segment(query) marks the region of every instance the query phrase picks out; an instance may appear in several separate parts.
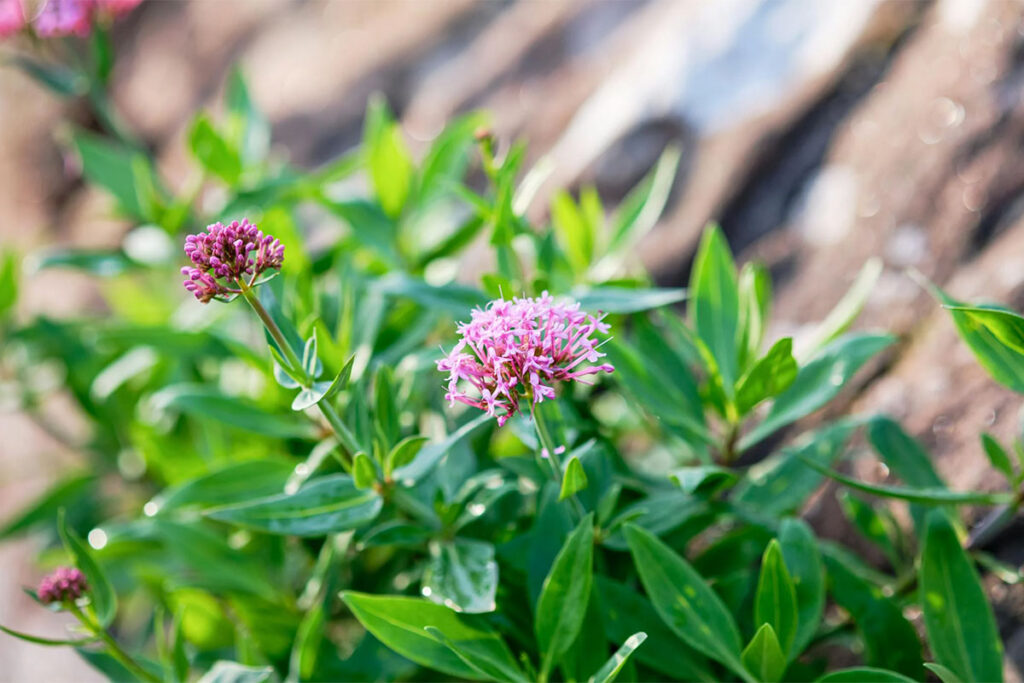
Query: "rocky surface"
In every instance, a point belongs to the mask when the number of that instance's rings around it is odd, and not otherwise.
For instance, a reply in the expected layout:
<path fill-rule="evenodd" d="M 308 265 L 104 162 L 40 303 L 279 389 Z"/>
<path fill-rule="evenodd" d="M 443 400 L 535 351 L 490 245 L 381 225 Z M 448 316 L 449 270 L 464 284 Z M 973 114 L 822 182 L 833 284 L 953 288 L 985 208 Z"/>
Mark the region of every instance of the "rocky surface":
<path fill-rule="evenodd" d="M 700 229 L 710 219 L 719 219 L 742 259 L 763 258 L 777 277 L 775 334 L 801 334 L 837 302 L 866 259 L 879 256 L 886 266 L 858 326 L 888 328 L 901 336 L 899 346 L 843 396 L 844 409 L 890 412 L 927 444 L 940 471 L 960 488 L 998 486 L 976 439 L 983 428 L 1008 441 L 1018 430 L 1020 400 L 988 379 L 959 341 L 946 313 L 906 274 L 914 268 L 961 299 L 988 298 L 1024 308 L 1024 156 L 1024 26 L 1021 5 L 1003 0 L 817 2 L 813 0 L 725 0 L 716 3 L 648 2 L 485 3 L 468 0 L 345 2 L 270 0 L 195 2 L 149 2 L 117 29 L 122 58 L 115 74 L 115 100 L 160 156 L 162 170 L 174 188 L 188 182 L 188 162 L 181 143 L 190 110 L 215 105 L 228 66 L 239 61 L 249 76 L 255 98 L 273 119 L 276 144 L 298 164 L 315 165 L 355 144 L 367 95 L 381 90 L 402 118 L 413 147 L 420 146 L 452 115 L 475 107 L 491 110 L 498 136 L 530 139 L 532 160 L 548 154 L 556 170 L 547 188 L 593 182 L 613 200 L 646 172 L 666 144 L 680 144 L 685 155 L 670 209 L 640 250 L 660 283 L 684 284 Z M 24 248 L 53 243 L 114 244 L 126 226 L 110 219 L 105 198 L 84 191 L 64 163 L 58 143 L 61 116 L 81 117 L 9 70 L 0 70 L 0 239 Z M 18 415 L 2 415 L 0 433 L 13 434 L 0 449 L 0 519 L 29 499 L 75 457 Z M 32 580 L 32 541 L 0 545 L 0 590 L 0 621 L 54 634 L 60 627 L 32 608 L 12 586 Z M 0 638 L 0 680 L 91 680 L 71 653 L 38 651 Z M 97 305 L 89 286 L 68 274 L 49 274 L 30 291 L 26 308 L 65 314 Z M 1024 588 L 991 584 L 1007 646 L 1007 675 L 1017 681 L 1024 666 Z M 831 535 L 849 535 L 832 510 L 811 510 L 820 530 Z M 1024 561 L 1022 547 L 1003 538 L 992 549 L 1010 562 Z M 864 462 L 857 474 L 879 479 L 881 472 Z M 543 200 L 530 209 L 543 220 Z"/>

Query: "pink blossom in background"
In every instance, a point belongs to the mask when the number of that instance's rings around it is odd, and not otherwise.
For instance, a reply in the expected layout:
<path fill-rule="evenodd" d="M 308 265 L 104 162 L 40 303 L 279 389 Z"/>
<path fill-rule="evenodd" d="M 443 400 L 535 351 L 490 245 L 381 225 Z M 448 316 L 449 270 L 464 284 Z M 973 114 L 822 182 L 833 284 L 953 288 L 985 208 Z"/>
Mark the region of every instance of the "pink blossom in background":
<path fill-rule="evenodd" d="M 83 37 L 88 36 L 91 31 L 93 5 L 92 0 L 44 0 L 33 21 L 35 32 L 42 37 L 58 37 L 74 35 Z"/>
<path fill-rule="evenodd" d="M 583 363 L 596 363 L 604 354 L 598 351 L 600 344 L 593 334 L 607 334 L 610 327 L 599 318 L 579 310 L 579 303 L 558 303 L 545 291 L 541 297 L 492 300 L 484 309 L 474 309 L 470 323 L 460 323 L 458 329 L 461 339 L 447 356 L 437 362 L 438 369 L 449 374 L 446 398 L 453 406 L 456 401 L 484 410 L 502 425 L 518 411 L 521 395 L 537 403 L 555 396 L 554 384 L 580 379 L 588 375 L 615 370 L 609 363 L 584 367 Z M 472 394 L 463 388 L 464 383 L 473 388 Z"/>
<path fill-rule="evenodd" d="M 185 267 L 180 270 L 187 278 L 183 283 L 186 289 L 192 292 L 200 302 L 205 303 L 218 296 L 237 294 L 239 290 L 229 286 L 247 278 L 250 284 L 262 273 L 271 269 L 280 269 L 283 262 L 284 246 L 273 236 L 264 234 L 254 225 L 244 219 L 240 222 L 235 221 L 226 226 L 219 222 L 208 226 L 207 231 L 186 237 L 184 249 L 195 267 Z"/>
<path fill-rule="evenodd" d="M 78 599 L 89 589 L 85 577 L 81 571 L 76 568 L 60 567 L 41 581 L 38 590 L 38 596 L 41 602 L 48 604 L 56 602 L 72 602 Z"/>
<path fill-rule="evenodd" d="M 14 34 L 20 31 L 25 27 L 26 21 L 24 11 L 20 0 L 0 0 L 0 38 L 4 38 Z"/>
<path fill-rule="evenodd" d="M 119 17 L 132 11 L 141 4 L 142 0 L 94 0 L 96 6 L 98 11 L 106 13 L 114 17 Z"/>

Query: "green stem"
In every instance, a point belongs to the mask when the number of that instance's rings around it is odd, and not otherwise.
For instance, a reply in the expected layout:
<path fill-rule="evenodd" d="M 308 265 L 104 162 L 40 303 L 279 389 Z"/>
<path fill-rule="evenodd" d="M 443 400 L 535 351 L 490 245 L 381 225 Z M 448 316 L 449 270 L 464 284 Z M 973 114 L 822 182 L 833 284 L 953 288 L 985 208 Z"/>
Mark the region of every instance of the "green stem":
<path fill-rule="evenodd" d="M 301 362 L 288 342 L 280 328 L 258 298 L 253 289 L 240 279 L 238 282 L 242 295 L 259 317 L 291 367 L 301 379 L 300 384 L 304 389 L 311 388 L 313 381 L 304 370 Z M 343 448 L 347 451 L 341 461 L 346 470 L 350 471 L 354 455 L 361 450 L 355 437 L 343 422 L 329 401 L 319 401 L 317 407 L 334 432 Z"/>
<path fill-rule="evenodd" d="M 141 680 L 156 683 L 161 683 L 161 679 L 147 671 L 122 649 L 116 641 L 105 629 L 84 613 L 76 604 L 68 602 L 67 608 L 79 621 L 85 627 L 106 645 L 110 655 L 119 662 L 129 671 Z"/>
<path fill-rule="evenodd" d="M 561 490 L 563 479 L 563 470 L 550 431 L 541 411 L 536 410 L 532 397 L 529 397 L 530 411 L 542 449 L 548 452 L 548 463 L 553 471 L 555 481 Z M 575 494 L 569 497 L 578 519 L 583 519 L 586 513 L 584 508 Z"/>

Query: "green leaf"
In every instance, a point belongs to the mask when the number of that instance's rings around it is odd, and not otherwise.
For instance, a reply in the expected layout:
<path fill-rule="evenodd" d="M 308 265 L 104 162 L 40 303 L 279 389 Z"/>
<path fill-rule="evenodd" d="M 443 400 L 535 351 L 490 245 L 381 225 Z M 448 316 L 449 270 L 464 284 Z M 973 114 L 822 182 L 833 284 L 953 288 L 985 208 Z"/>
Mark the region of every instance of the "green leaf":
<path fill-rule="evenodd" d="M 152 512 L 151 517 L 189 506 L 206 507 L 230 504 L 283 492 L 287 481 L 294 468 L 288 462 L 277 460 L 254 460 L 223 466 L 215 471 L 166 489 L 152 499 L 146 507 L 147 513 Z"/>
<path fill-rule="evenodd" d="M 797 512 L 822 483 L 823 478 L 817 471 L 807 467 L 801 457 L 812 458 L 819 463 L 830 464 L 840 455 L 858 423 L 857 419 L 845 419 L 800 437 L 794 445 L 752 467 L 749 475 L 736 488 L 732 500 L 764 514 L 782 515 Z"/>
<path fill-rule="evenodd" d="M 78 473 L 70 475 L 55 484 L 36 500 L 9 519 L 0 529 L 0 539 L 6 539 L 23 532 L 43 522 L 51 522 L 60 509 L 69 506 L 83 498 L 92 487 L 95 480 L 95 475 Z"/>
<path fill-rule="evenodd" d="M 410 436 L 402 440 L 391 449 L 385 458 L 385 464 L 384 469 L 386 477 L 391 477 L 393 472 L 413 462 L 424 445 L 428 441 L 427 437 L 421 436 Z"/>
<path fill-rule="evenodd" d="M 234 186 L 238 181 L 242 171 L 242 163 L 239 153 L 215 127 L 206 114 L 199 114 L 192 123 L 189 130 L 189 146 L 193 156 L 197 159 L 204 169 L 215 175 L 229 185 Z"/>
<path fill-rule="evenodd" d="M 230 118 L 230 126 L 233 132 L 233 147 L 238 150 L 243 160 L 249 163 L 258 162 L 264 159 L 269 149 L 271 134 L 269 122 L 252 100 L 243 74 L 240 68 L 236 66 L 231 69 L 226 86 L 225 99 Z"/>
<path fill-rule="evenodd" d="M 963 683 L 963 681 L 952 671 L 948 668 L 936 663 L 925 663 L 924 667 L 936 675 L 942 683 Z"/>
<path fill-rule="evenodd" d="M 682 490 L 688 494 L 708 497 L 732 485 L 738 480 L 738 476 L 733 470 L 715 465 L 702 465 L 679 468 L 670 472 L 669 476 Z"/>
<path fill-rule="evenodd" d="M 559 500 L 561 501 L 574 495 L 587 487 L 588 483 L 586 474 L 578 457 L 574 456 L 568 460 L 565 466 L 564 476 L 561 485 Z"/>
<path fill-rule="evenodd" d="M 776 398 L 768 414 L 760 424 L 740 440 L 740 450 L 746 449 L 759 442 L 779 429 L 815 411 L 836 396 L 857 370 L 873 356 L 893 343 L 895 338 L 890 335 L 864 333 L 841 336 L 830 344 L 808 364 L 800 369 L 796 379 L 790 387 Z"/>
<path fill-rule="evenodd" d="M 448 648 L 466 664 L 486 679 L 499 681 L 522 682 L 529 681 L 512 659 L 506 656 L 507 650 L 496 649 L 490 643 L 486 643 L 481 648 L 479 640 L 471 639 L 460 642 L 456 642 L 447 637 L 444 633 L 434 626 L 426 626 L 425 631 Z"/>
<path fill-rule="evenodd" d="M 742 268 L 739 277 L 740 329 L 739 350 L 740 354 L 739 367 L 741 371 L 747 368 L 750 362 L 760 355 L 760 350 L 770 317 L 772 297 L 770 273 L 763 265 L 748 262 Z"/>
<path fill-rule="evenodd" d="M 735 621 L 723 603 L 692 566 L 650 532 L 631 524 L 625 527 L 626 538 L 637 570 L 647 593 L 662 620 L 688 645 L 725 665 L 741 677 L 747 678 L 741 659 L 741 640 Z"/>
<path fill-rule="evenodd" d="M 802 461 L 814 470 L 851 488 L 875 495 L 926 505 L 961 504 L 994 505 L 1011 503 L 1014 494 L 1008 493 L 966 492 L 954 491 L 943 488 L 913 488 L 901 486 L 875 485 L 859 481 L 846 476 L 809 458 L 800 456 Z"/>
<path fill-rule="evenodd" d="M 766 683 L 774 683 L 781 680 L 786 669 L 787 661 L 774 631 L 769 623 L 764 623 L 759 628 L 751 641 L 742 652 L 742 660 L 747 670 L 755 676 L 757 680 Z"/>
<path fill-rule="evenodd" d="M 86 273 L 100 277 L 112 277 L 136 269 L 138 265 L 134 262 L 120 249 L 114 250 L 46 248 L 32 253 L 27 261 L 27 271 L 40 271 L 52 268 L 65 268 L 84 271 Z"/>
<path fill-rule="evenodd" d="M 885 516 L 868 503 L 846 491 L 841 491 L 838 499 L 843 512 L 861 535 L 880 549 L 894 568 L 899 569 L 901 565 L 901 560 L 897 545 L 896 537 L 897 531 L 894 521 L 889 517 Z"/>
<path fill-rule="evenodd" d="M 612 221 L 610 238 L 606 252 L 611 256 L 619 255 L 652 229 L 664 210 L 671 192 L 681 156 L 681 148 L 670 145 L 662 154 L 654 168 L 623 200 L 619 206 Z"/>
<path fill-rule="evenodd" d="M 442 133 L 433 141 L 429 150 L 423 159 L 419 176 L 418 191 L 418 199 L 421 203 L 449 190 L 448 183 L 461 181 L 468 163 L 469 153 L 474 144 L 474 133 L 480 127 L 486 124 L 487 116 L 481 112 L 471 112 L 448 123 Z"/>
<path fill-rule="evenodd" d="M 872 291 L 882 271 L 883 265 L 879 258 L 871 258 L 864 264 L 851 287 L 835 307 L 817 327 L 807 342 L 801 346 L 798 355 L 801 362 L 805 359 L 813 358 L 816 353 L 846 331 L 859 314 Z"/>
<path fill-rule="evenodd" d="M 72 141 L 81 159 L 83 174 L 89 181 L 106 190 L 116 199 L 122 210 L 134 217 L 156 223 L 154 202 L 158 197 L 158 186 L 151 164 L 141 153 L 97 135 L 77 130 L 73 136 Z"/>
<path fill-rule="evenodd" d="M 959 335 L 975 355 L 980 365 L 998 382 L 1018 393 L 1024 393 L 1024 356 L 999 338 L 987 324 L 992 324 L 1001 329 L 1002 335 L 1011 340 L 1011 328 L 1002 330 L 1002 326 L 1011 326 L 1013 322 L 1006 320 L 996 322 L 994 314 L 990 316 L 973 314 L 967 311 L 977 311 L 978 307 L 972 307 L 954 299 L 936 286 L 926 283 L 933 296 L 949 310 Z M 1006 310 L 990 307 L 994 310 Z"/>
<path fill-rule="evenodd" d="M 0 625 L 0 631 L 18 639 L 38 645 L 49 646 L 72 646 L 72 647 L 89 644 L 97 640 L 96 636 L 77 639 L 52 639 L 35 636 L 9 628 Z"/>
<path fill-rule="evenodd" d="M 375 96 L 370 101 L 367 109 L 364 132 L 364 143 L 368 166 L 373 186 L 381 206 L 387 215 L 394 218 L 401 214 L 412 187 L 414 167 L 400 128 L 393 118 L 383 98 Z"/>
<path fill-rule="evenodd" d="M 567 539 L 557 556 L 543 584 L 536 610 L 535 632 L 541 655 L 541 671 L 545 677 L 575 640 L 582 626 L 591 589 L 594 539 L 593 513 L 585 517 Z"/>
<path fill-rule="evenodd" d="M 389 366 L 381 365 L 374 376 L 374 416 L 383 435 L 387 440 L 388 445 L 398 442 L 401 429 L 399 424 L 398 407 L 393 386 L 394 381 L 392 371 Z"/>
<path fill-rule="evenodd" d="M 991 465 L 1005 476 L 1008 482 L 1012 483 L 1016 481 L 1016 474 L 1010 457 L 996 439 L 991 435 L 987 433 L 983 433 L 981 437 L 983 447 Z"/>
<path fill-rule="evenodd" d="M 643 632 L 637 632 L 628 638 L 623 644 L 603 666 L 589 679 L 588 683 L 612 683 L 616 678 L 628 659 L 632 654 L 647 638 L 647 634 Z"/>
<path fill-rule="evenodd" d="M 817 679 L 815 683 L 913 683 L 915 679 L 910 678 L 899 673 L 883 669 L 868 667 L 855 667 L 829 673 Z"/>
<path fill-rule="evenodd" d="M 626 507 L 609 523 L 608 528 L 614 532 L 605 539 L 604 545 L 616 550 L 627 550 L 629 546 L 620 528 L 627 523 L 640 527 L 658 536 L 663 536 L 687 523 L 700 519 L 708 514 L 709 508 L 707 501 L 695 498 L 679 490 L 666 490 L 656 492 Z"/>
<path fill-rule="evenodd" d="M 796 633 L 788 655 L 791 660 L 803 652 L 816 633 L 824 611 L 825 599 L 825 573 L 822 558 L 817 546 L 817 540 L 807 523 L 799 519 L 783 519 L 778 536 L 785 565 L 790 572 L 796 595 L 798 617 Z"/>
<path fill-rule="evenodd" d="M 391 297 L 409 299 L 427 308 L 441 309 L 458 316 L 464 316 L 472 308 L 485 306 L 489 298 L 479 289 L 454 282 L 439 286 L 431 285 L 419 279 L 400 272 L 392 272 L 374 281 L 372 285 L 374 290 Z"/>
<path fill-rule="evenodd" d="M 365 453 L 360 452 L 355 455 L 353 459 L 352 474 L 354 483 L 357 489 L 363 490 L 372 488 L 377 481 L 377 472 L 376 467 L 372 459 Z"/>
<path fill-rule="evenodd" d="M 58 530 L 65 548 L 72 557 L 75 565 L 85 576 L 88 586 L 88 594 L 92 609 L 101 627 L 107 627 L 113 622 L 117 611 L 117 596 L 107 575 L 95 560 L 88 545 L 67 526 L 63 509 L 58 514 Z"/>
<path fill-rule="evenodd" d="M 930 489 L 945 489 L 946 485 L 936 471 L 929 455 L 921 443 L 905 432 L 898 422 L 883 416 L 878 416 L 869 421 L 868 436 L 871 445 L 891 471 L 907 485 L 911 487 Z M 914 521 L 915 527 L 921 536 L 924 531 L 924 521 L 927 510 L 912 504 L 910 511 Z"/>
<path fill-rule="evenodd" d="M 773 539 L 769 544 L 763 556 L 755 600 L 755 626 L 769 624 L 783 653 L 790 652 L 798 627 L 797 597 L 795 588 L 785 563 L 779 542 Z"/>
<path fill-rule="evenodd" d="M 247 503 L 217 508 L 206 512 L 207 517 L 272 534 L 302 536 L 319 536 L 355 529 L 368 523 L 378 516 L 383 502 L 377 492 L 371 489 L 360 491 L 350 476 L 338 474 L 314 480 L 292 494 L 283 494 L 257 499 Z"/>
<path fill-rule="evenodd" d="M 221 660 L 214 663 L 213 667 L 199 679 L 198 683 L 269 683 L 278 679 L 272 666 L 248 666 L 232 661 Z"/>
<path fill-rule="evenodd" d="M 778 341 L 739 381 L 736 388 L 736 405 L 740 415 L 744 415 L 760 402 L 779 395 L 793 384 L 798 374 L 798 368 L 792 353 L 792 338 L 785 338 Z"/>
<path fill-rule="evenodd" d="M 623 314 L 634 313 L 659 308 L 683 301 L 687 298 L 687 290 L 680 288 L 634 288 L 611 286 L 601 286 L 573 290 L 571 296 L 580 303 L 582 309 L 594 312 L 599 311 L 605 313 Z"/>
<path fill-rule="evenodd" d="M 637 590 L 598 574 L 595 578 L 595 590 L 607 639 L 612 642 L 622 642 L 642 627 L 648 635 L 645 646 L 637 651 L 636 659 L 662 674 L 681 680 L 711 682 L 716 680 L 705 657 L 678 639 L 674 632 L 661 620 L 653 605 Z"/>
<path fill-rule="evenodd" d="M 554 231 L 575 273 L 583 273 L 589 265 L 593 257 L 597 226 L 593 225 L 568 192 L 563 190 L 555 194 L 551 204 L 551 217 Z"/>
<path fill-rule="evenodd" d="M 326 382 L 315 382 L 311 387 L 302 389 L 295 397 L 292 402 L 291 407 L 293 411 L 300 412 L 308 409 L 320 403 L 326 397 L 331 385 Z"/>
<path fill-rule="evenodd" d="M 716 225 L 709 225 L 705 230 L 695 259 L 690 288 L 692 317 L 696 333 L 710 351 L 727 392 L 731 392 L 738 377 L 739 295 L 736 268 L 729 248 L 721 229 Z"/>
<path fill-rule="evenodd" d="M 495 599 L 498 582 L 498 566 L 495 560 L 494 545 L 483 541 L 458 538 L 451 541 L 430 543 L 430 558 L 424 571 L 422 582 L 422 594 L 435 602 L 460 612 L 473 613 L 493 612 L 495 608 Z"/>
<path fill-rule="evenodd" d="M 13 310 L 18 298 L 19 281 L 20 277 L 19 270 L 19 259 L 16 252 L 12 249 L 0 250 L 0 322 Z"/>
<path fill-rule="evenodd" d="M 448 641 L 458 646 L 463 654 L 471 650 L 475 662 L 482 659 L 507 671 L 517 671 L 518 667 L 504 642 L 482 621 L 470 615 L 462 615 L 428 600 L 408 597 L 376 595 L 346 591 L 341 597 L 362 625 L 388 648 L 421 665 L 454 677 L 480 681 L 487 677 L 426 631 L 426 627 L 432 627 Z"/>
<path fill-rule="evenodd" d="M 485 414 L 481 414 L 468 421 L 439 442 L 429 443 L 423 446 L 413 461 L 406 465 L 396 468 L 393 473 L 393 478 L 410 487 L 431 472 L 444 456 L 482 425 L 492 422 L 494 419 Z"/>
<path fill-rule="evenodd" d="M 826 552 L 824 557 L 829 579 L 830 592 L 837 605 L 846 610 L 857 627 L 864 645 L 864 660 L 867 665 L 891 669 L 908 676 L 919 676 L 921 664 L 921 645 L 914 627 L 905 618 L 899 605 L 892 599 L 884 595 L 881 588 L 858 575 L 846 559 Z"/>
<path fill-rule="evenodd" d="M 918 578 L 926 632 L 931 650 L 938 663 L 948 668 L 964 681 L 1002 681 L 1003 646 L 990 605 L 969 556 L 962 548 L 954 528 L 948 517 L 938 510 L 928 515 Z"/>
<path fill-rule="evenodd" d="M 89 86 L 89 78 L 83 73 L 60 65 L 45 63 L 23 55 L 13 54 L 4 55 L 4 61 L 20 68 L 23 72 L 54 93 L 64 97 L 77 97 L 85 93 Z"/>
<path fill-rule="evenodd" d="M 1002 308 L 977 306 L 944 306 L 950 310 L 964 314 L 973 321 L 983 326 L 1002 343 L 1019 354 L 1024 355 L 1024 318 L 1014 312 Z"/>
<path fill-rule="evenodd" d="M 292 416 L 285 417 L 266 412 L 253 403 L 219 393 L 215 388 L 203 385 L 182 383 L 171 385 L 153 394 L 150 398 L 152 406 L 160 411 L 172 411 L 187 414 L 198 419 L 216 421 L 253 433 L 280 438 L 312 438 L 315 434 L 314 426 Z"/>

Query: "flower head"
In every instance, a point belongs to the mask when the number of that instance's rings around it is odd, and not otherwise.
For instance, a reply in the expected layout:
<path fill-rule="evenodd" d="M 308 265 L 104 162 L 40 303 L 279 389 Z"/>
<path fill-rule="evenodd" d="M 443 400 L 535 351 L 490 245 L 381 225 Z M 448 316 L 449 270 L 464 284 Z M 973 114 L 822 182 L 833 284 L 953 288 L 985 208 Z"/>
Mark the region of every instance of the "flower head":
<path fill-rule="evenodd" d="M 92 0 L 45 0 L 33 22 L 36 33 L 43 37 L 58 37 L 74 35 L 81 36 L 88 36 L 91 30 L 93 6 Z"/>
<path fill-rule="evenodd" d="M 38 591 L 38 596 L 41 601 L 46 604 L 57 602 L 72 602 L 81 597 L 88 589 L 87 583 L 84 574 L 77 568 L 61 567 L 41 580 Z"/>
<path fill-rule="evenodd" d="M 511 301 L 500 299 L 490 302 L 485 308 L 473 310 L 471 322 L 458 324 L 461 339 L 447 356 L 437 362 L 438 369 L 449 373 L 446 398 L 452 404 L 458 401 L 484 410 L 502 425 L 517 412 L 521 396 L 538 403 L 555 395 L 554 385 L 600 372 L 611 372 L 615 369 L 609 364 L 591 365 L 605 355 L 598 351 L 600 344 L 593 334 L 607 334 L 609 327 L 601 319 L 580 310 L 580 303 L 558 303 L 545 291 L 540 298 L 515 298 Z M 466 383 L 476 391 L 472 394 L 463 389 Z"/>
<path fill-rule="evenodd" d="M 234 285 L 240 285 L 245 280 L 245 286 L 251 286 L 260 275 L 270 269 L 280 269 L 283 261 L 284 246 L 273 236 L 264 234 L 254 225 L 244 219 L 226 226 L 218 222 L 207 227 L 208 231 L 186 237 L 184 249 L 194 266 L 181 268 L 182 274 L 189 278 L 184 281 L 185 288 L 193 293 L 200 302 L 207 303 L 216 296 L 241 293 Z"/>
<path fill-rule="evenodd" d="M 4 38 L 20 31 L 25 27 L 26 23 L 25 15 L 21 0 L 0 0 L 0 38 Z"/>

